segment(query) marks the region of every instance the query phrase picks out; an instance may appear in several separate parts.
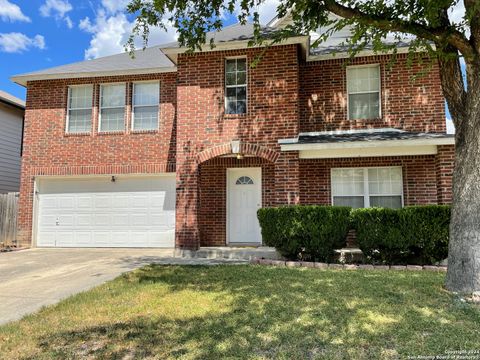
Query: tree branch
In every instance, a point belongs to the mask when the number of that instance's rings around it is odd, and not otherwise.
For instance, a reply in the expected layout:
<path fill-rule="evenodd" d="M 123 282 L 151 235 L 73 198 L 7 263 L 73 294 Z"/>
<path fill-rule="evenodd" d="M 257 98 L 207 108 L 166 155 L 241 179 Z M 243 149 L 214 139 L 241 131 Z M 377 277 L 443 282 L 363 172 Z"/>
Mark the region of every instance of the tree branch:
<path fill-rule="evenodd" d="M 343 18 L 350 19 L 354 19 L 366 25 L 371 25 L 377 28 L 388 31 L 408 33 L 434 42 L 437 44 L 446 42 L 460 52 L 466 58 L 474 58 L 476 54 L 476 49 L 474 49 L 466 37 L 459 31 L 451 26 L 443 27 L 429 27 L 418 23 L 401 20 L 397 18 L 389 18 L 367 14 L 358 9 L 345 6 L 334 0 L 319 0 L 323 1 L 325 8 L 329 11 Z"/>

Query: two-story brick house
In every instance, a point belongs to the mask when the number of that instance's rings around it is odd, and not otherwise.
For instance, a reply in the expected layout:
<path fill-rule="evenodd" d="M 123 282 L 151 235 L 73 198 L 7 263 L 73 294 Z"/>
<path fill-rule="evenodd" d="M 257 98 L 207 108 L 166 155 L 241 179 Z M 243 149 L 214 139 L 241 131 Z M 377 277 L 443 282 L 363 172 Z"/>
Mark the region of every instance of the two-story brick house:
<path fill-rule="evenodd" d="M 419 62 L 407 67 L 406 50 L 401 48 L 393 66 L 387 66 L 391 56 L 366 52 L 349 62 L 345 53 L 334 53 L 329 43 L 318 49 L 310 49 L 310 36 L 299 36 L 267 49 L 255 67 L 249 65 L 264 49 L 247 47 L 253 27 L 236 25 L 214 35 L 216 47 L 191 54 L 174 44 L 138 51 L 134 59 L 122 54 L 17 76 L 13 80 L 27 87 L 27 97 L 19 222 L 19 244 L 37 246 L 110 247 L 172 247 L 194 249 L 203 246 L 262 244 L 256 211 L 259 207 L 292 204 L 309 204 L 400 207 L 405 205 L 447 203 L 451 202 L 451 179 L 453 163 L 453 138 L 445 133 L 445 110 L 437 66 L 433 66 L 427 76 L 411 79 L 424 66 Z"/>

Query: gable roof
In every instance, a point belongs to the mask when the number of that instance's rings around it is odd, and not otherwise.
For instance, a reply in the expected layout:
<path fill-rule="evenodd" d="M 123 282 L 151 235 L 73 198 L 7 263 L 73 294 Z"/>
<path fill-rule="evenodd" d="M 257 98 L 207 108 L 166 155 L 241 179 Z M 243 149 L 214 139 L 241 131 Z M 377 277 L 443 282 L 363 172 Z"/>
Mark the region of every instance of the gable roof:
<path fill-rule="evenodd" d="M 114 55 L 88 60 L 28 73 L 13 76 L 11 79 L 18 84 L 25 86 L 27 81 L 52 79 L 88 77 L 99 76 L 106 76 L 168 72 L 176 71 L 176 67 L 162 51 L 158 45 L 141 50 L 134 51 L 134 59 L 126 52 Z"/>
<path fill-rule="evenodd" d="M 25 109 L 25 101 L 22 100 L 8 93 L 1 90 L 0 91 L 0 101 L 9 105 L 12 105 L 18 108 Z"/>

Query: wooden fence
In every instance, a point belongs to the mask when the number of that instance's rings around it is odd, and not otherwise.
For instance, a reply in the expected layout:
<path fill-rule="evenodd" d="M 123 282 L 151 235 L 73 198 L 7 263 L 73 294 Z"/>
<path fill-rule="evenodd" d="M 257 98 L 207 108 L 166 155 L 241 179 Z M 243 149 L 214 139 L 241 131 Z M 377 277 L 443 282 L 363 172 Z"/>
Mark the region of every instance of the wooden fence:
<path fill-rule="evenodd" d="M 16 238 L 17 234 L 17 221 L 18 199 L 18 193 L 9 193 L 7 194 L 0 194 L 0 249 L 2 246 L 10 246 L 15 245 Z"/>

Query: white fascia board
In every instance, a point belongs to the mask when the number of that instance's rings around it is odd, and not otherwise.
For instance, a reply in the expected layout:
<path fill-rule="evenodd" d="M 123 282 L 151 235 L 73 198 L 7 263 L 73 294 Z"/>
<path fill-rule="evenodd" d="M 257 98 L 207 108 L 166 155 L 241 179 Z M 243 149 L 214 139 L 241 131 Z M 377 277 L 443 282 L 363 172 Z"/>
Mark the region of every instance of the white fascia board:
<path fill-rule="evenodd" d="M 248 46 L 249 41 L 245 41 L 230 41 L 226 42 L 216 43 L 214 48 L 210 48 L 209 44 L 206 44 L 202 50 L 194 50 L 195 53 L 231 50 L 251 48 L 259 48 L 264 47 L 268 45 L 268 40 L 265 45 L 260 45 Z M 303 46 L 308 47 L 309 37 L 307 36 L 297 36 L 288 38 L 283 41 L 274 44 L 273 46 L 279 46 L 299 43 Z M 161 48 L 162 52 L 167 55 L 174 55 L 184 53 L 188 51 L 188 48 L 184 47 L 173 47 L 171 48 Z"/>
<path fill-rule="evenodd" d="M 422 145 L 420 146 L 416 146 L 404 147 L 400 146 L 376 148 L 366 148 L 361 151 L 353 148 L 335 149 L 313 150 L 307 150 L 299 151 L 299 159 L 319 159 L 342 158 L 380 157 L 391 156 L 433 155 L 437 154 L 437 145 Z"/>
<path fill-rule="evenodd" d="M 330 143 L 285 144 L 282 139 L 281 147 L 281 151 L 292 151 L 315 150 L 340 149 L 356 149 L 373 148 L 396 147 L 411 147 L 431 145 L 454 145 L 456 140 L 452 137 L 445 137 L 441 138 L 419 139 L 389 140 L 365 141 Z"/>
<path fill-rule="evenodd" d="M 350 54 L 344 51 L 342 52 L 335 52 L 323 54 L 319 54 L 317 55 L 309 53 L 306 60 L 308 62 L 325 60 L 349 58 Z M 355 56 L 355 58 L 360 57 L 373 56 L 390 55 L 395 52 L 392 50 L 384 52 L 375 52 L 372 50 L 364 50 L 359 52 Z M 409 53 L 409 49 L 408 45 L 403 47 L 399 47 L 395 50 L 397 54 Z M 427 51 L 419 49 L 414 52 L 418 53 L 426 52 Z M 432 48 L 435 49 L 435 45 L 432 44 Z"/>
<path fill-rule="evenodd" d="M 177 67 L 165 67 L 163 68 L 149 68 L 141 69 L 119 70 L 110 71 L 92 72 L 70 73 L 46 74 L 38 74 L 26 75 L 14 76 L 10 78 L 10 80 L 22 86 L 26 87 L 28 81 L 50 80 L 61 79 L 93 78 L 94 77 L 121 76 L 136 75 L 177 72 Z"/>

